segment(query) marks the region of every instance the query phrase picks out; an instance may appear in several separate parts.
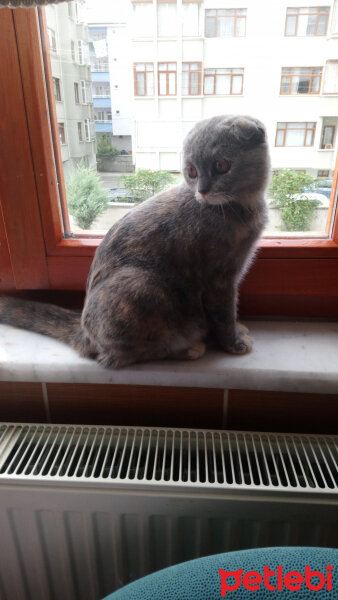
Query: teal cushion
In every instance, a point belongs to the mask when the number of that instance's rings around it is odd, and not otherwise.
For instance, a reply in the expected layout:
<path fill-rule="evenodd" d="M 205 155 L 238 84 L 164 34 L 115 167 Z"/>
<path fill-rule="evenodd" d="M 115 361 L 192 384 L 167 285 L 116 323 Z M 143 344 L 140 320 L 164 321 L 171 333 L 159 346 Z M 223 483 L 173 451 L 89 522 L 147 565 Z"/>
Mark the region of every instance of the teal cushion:
<path fill-rule="evenodd" d="M 304 547 L 274 547 L 247 550 L 213 555 L 182 563 L 159 571 L 138 580 L 109 595 L 105 600 L 220 600 L 224 597 L 228 600 L 292 600 L 324 600 L 333 600 L 338 597 L 338 549 Z M 272 590 L 271 587 L 278 585 L 276 570 L 278 566 L 282 567 L 278 572 L 282 586 L 282 590 Z M 276 575 L 269 575 L 266 568 L 266 587 L 263 579 L 265 566 L 276 573 Z M 290 571 L 298 571 L 302 577 L 296 574 L 285 575 Z M 229 575 L 228 571 L 236 571 L 236 577 Z M 327 589 L 330 584 L 332 578 L 332 592 Z M 246 575 L 247 571 L 256 571 L 258 575 L 250 573 Z M 224 585 L 222 597 L 221 579 Z M 304 577 L 307 572 L 307 579 L 300 583 Z M 333 570 L 325 568 L 334 565 Z M 310 571 L 318 571 L 317 575 Z M 222 569 L 222 575 L 218 572 Z"/>

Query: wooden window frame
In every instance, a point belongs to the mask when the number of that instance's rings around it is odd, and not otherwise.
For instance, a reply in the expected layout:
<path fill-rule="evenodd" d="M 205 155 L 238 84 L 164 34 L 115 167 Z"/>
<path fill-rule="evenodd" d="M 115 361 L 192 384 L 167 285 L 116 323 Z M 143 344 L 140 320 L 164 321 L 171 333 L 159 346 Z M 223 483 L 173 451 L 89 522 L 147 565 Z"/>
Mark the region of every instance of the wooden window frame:
<path fill-rule="evenodd" d="M 177 96 L 177 62 L 173 61 L 168 62 L 160 61 L 157 66 L 158 78 L 158 96 L 161 97 L 172 97 Z M 164 93 L 164 94 L 160 92 L 160 74 L 164 74 L 165 73 L 166 75 L 166 93 Z M 169 93 L 169 75 L 174 73 L 175 77 L 175 92 L 173 93 Z M 174 70 L 169 69 L 168 66 L 170 64 L 174 64 L 176 65 L 176 69 Z M 160 69 L 160 65 L 167 65 L 166 70 L 162 69 L 161 71 Z"/>
<path fill-rule="evenodd" d="M 239 68 L 230 68 L 226 67 L 232 72 L 228 73 L 218 73 L 216 72 L 223 69 L 221 68 L 205 69 L 204 73 L 203 82 L 203 94 L 206 96 L 220 96 L 224 95 L 229 96 L 239 96 L 243 94 L 244 76 L 244 67 L 242 74 L 238 73 L 233 73 L 232 70 L 239 70 Z M 230 94 L 216 94 L 216 76 L 223 76 L 230 75 Z M 242 79 L 241 91 L 237 93 L 232 91 L 233 85 L 233 77 L 241 77 Z M 213 93 L 205 93 L 205 77 L 213 77 Z M 205 73 L 209 70 L 214 70 L 216 73 Z"/>
<path fill-rule="evenodd" d="M 246 37 L 246 27 L 247 13 L 243 15 L 237 14 L 237 10 L 248 10 L 243 7 L 230 8 L 221 8 L 215 9 L 207 8 L 205 11 L 205 37 L 210 38 L 236 37 Z M 221 18 L 223 16 L 219 11 L 230 10 L 234 11 L 234 15 L 230 15 L 228 16 L 234 19 L 234 36 L 223 36 L 217 35 L 218 27 L 218 18 Z M 244 19 L 245 23 L 244 30 L 244 35 L 236 35 L 237 23 L 237 19 Z M 213 20 L 213 25 L 214 35 L 206 35 L 207 27 L 207 20 Z M 210 15 L 206 13 L 212 10 L 216 11 L 216 15 Z"/>
<path fill-rule="evenodd" d="M 0 71 L 0 109 L 7 118 L 0 118 L 0 147 L 7 149 L 0 153 L 0 256 L 1 290 L 9 292 L 16 290 L 83 290 L 94 253 L 102 238 L 96 233 L 73 238 L 64 202 L 65 194 L 63 177 L 58 177 L 61 163 L 61 153 L 58 144 L 53 150 L 53 139 L 57 139 L 55 107 L 48 108 L 47 96 L 52 94 L 49 54 L 40 42 L 38 23 L 38 14 L 44 22 L 44 9 L 2 8 L 0 23 L 0 51 L 3 67 Z M 240 291 L 240 313 L 250 315 L 337 318 L 338 314 L 338 219 L 336 214 L 331 237 L 327 239 L 289 238 L 263 239 L 260 243 L 256 259 L 246 276 Z M 336 193 L 338 177 L 338 160 L 334 177 L 332 199 Z M 47 81 L 44 76 L 44 61 L 47 69 Z"/>
<path fill-rule="evenodd" d="M 191 62 L 184 61 L 182 64 L 182 96 L 199 96 L 201 95 L 202 67 L 202 62 L 196 61 L 189 61 Z M 198 74 L 198 90 L 197 94 L 193 94 L 191 91 L 191 73 L 195 73 L 197 72 Z M 188 73 L 188 94 L 183 94 L 183 73 Z M 198 69 L 191 69 L 191 64 L 196 64 L 198 65 Z M 188 65 L 189 69 L 183 70 L 183 65 Z"/>
<path fill-rule="evenodd" d="M 275 141 L 275 147 L 280 148 L 296 148 L 294 147 L 310 148 L 314 146 L 314 142 L 316 130 L 316 122 L 314 127 L 308 127 L 308 122 L 304 122 L 305 128 L 304 126 L 304 144 L 299 146 L 288 146 L 285 144 L 287 131 L 294 130 L 299 131 L 303 131 L 303 129 L 299 128 L 294 128 L 287 126 L 292 125 L 292 122 L 286 122 L 286 128 L 278 127 L 277 123 Z M 312 142 L 309 146 L 305 144 L 308 131 L 313 131 Z M 283 140 L 283 144 L 277 144 L 277 138 L 280 131 L 284 132 Z"/>
<path fill-rule="evenodd" d="M 155 77 L 154 62 L 138 62 L 134 64 L 133 68 L 134 72 L 134 96 L 142 98 L 149 97 L 154 97 L 155 91 Z M 139 74 L 142 73 L 144 78 L 144 84 L 145 94 L 139 94 L 137 87 L 137 74 Z M 152 72 L 153 74 L 153 94 L 148 94 L 147 83 L 147 79 L 146 74 Z M 145 65 L 144 72 L 136 69 L 137 65 Z M 146 70 L 146 65 L 151 65 L 153 70 Z"/>
<path fill-rule="evenodd" d="M 320 94 L 321 86 L 322 83 L 323 67 L 283 67 L 282 69 L 280 87 L 280 95 L 287 95 L 300 96 L 311 95 L 311 96 Z M 313 79 L 319 77 L 319 87 L 317 92 L 310 91 L 305 93 L 296 93 L 292 92 L 293 76 L 303 76 L 309 76 L 310 80 L 309 85 L 309 91 L 311 88 Z M 299 73 L 295 73 L 293 72 L 288 74 L 283 72 L 283 68 L 287 68 L 295 70 L 296 69 L 311 68 L 311 74 L 303 73 L 305 74 Z M 283 79 L 290 78 L 289 88 L 289 92 L 283 92 L 282 89 Z M 312 69 L 318 69 L 321 68 L 322 70 L 320 74 L 316 73 L 312 73 Z"/>
<path fill-rule="evenodd" d="M 330 6 L 314 6 L 312 7 L 288 7 L 286 12 L 286 16 L 284 34 L 285 37 L 322 37 L 327 35 L 327 32 L 330 14 Z M 315 33 L 310 36 L 305 35 L 305 36 L 298 35 L 298 18 L 300 14 L 309 16 L 315 14 L 316 14 L 316 23 L 315 30 L 317 33 L 318 27 L 318 21 L 320 15 L 326 14 L 327 18 L 326 23 L 325 33 L 321 34 Z M 288 17 L 296 17 L 296 33 L 291 35 L 286 33 L 287 27 L 287 23 Z M 317 13 L 299 13 L 300 9 L 304 9 L 305 8 L 317 8 Z M 320 9 L 324 8 L 328 8 L 329 9 L 327 13 L 320 13 Z M 293 10 L 298 10 L 298 13 L 287 13 L 290 8 Z"/>

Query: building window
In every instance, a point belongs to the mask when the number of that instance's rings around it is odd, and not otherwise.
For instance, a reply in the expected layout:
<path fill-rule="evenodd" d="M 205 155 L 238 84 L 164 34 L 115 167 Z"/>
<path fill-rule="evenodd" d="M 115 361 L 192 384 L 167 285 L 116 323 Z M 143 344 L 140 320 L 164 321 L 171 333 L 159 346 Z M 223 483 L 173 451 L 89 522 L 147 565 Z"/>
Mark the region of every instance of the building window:
<path fill-rule="evenodd" d="M 69 18 L 72 18 L 73 20 L 73 2 L 68 2 L 68 14 Z"/>
<path fill-rule="evenodd" d="M 76 58 L 75 51 L 75 42 L 73 41 L 71 41 L 71 53 L 72 59 L 75 63 Z"/>
<path fill-rule="evenodd" d="M 326 35 L 328 23 L 330 7 L 307 7 L 287 8 L 285 31 L 285 36 L 319 36 Z"/>
<path fill-rule="evenodd" d="M 295 147 L 304 146 L 313 146 L 316 127 L 316 123 L 312 122 L 278 122 L 277 126 L 275 146 L 297 146 Z"/>
<path fill-rule="evenodd" d="M 78 122 L 77 124 L 78 130 L 78 136 L 79 142 L 83 142 L 83 137 L 82 122 Z"/>
<path fill-rule="evenodd" d="M 318 170 L 317 173 L 317 177 L 320 178 L 328 178 L 330 173 L 329 170 Z"/>
<path fill-rule="evenodd" d="M 94 95 L 98 97 L 110 97 L 110 88 L 109 84 L 101 83 L 103 84 L 96 84 L 94 87 Z"/>
<path fill-rule="evenodd" d="M 60 144 L 63 145 L 66 143 L 65 132 L 65 124 L 63 123 L 58 123 L 58 133 L 59 131 Z"/>
<path fill-rule="evenodd" d="M 186 63 L 188 62 L 182 64 L 182 95 L 201 95 L 201 75 L 202 63 L 198 62 L 194 63 Z"/>
<path fill-rule="evenodd" d="M 164 37 L 168 36 L 171 37 L 176 36 L 177 32 L 177 7 L 175 3 L 164 2 L 166 3 L 158 3 L 157 10 L 157 32 L 159 37 Z"/>
<path fill-rule="evenodd" d="M 160 96 L 172 96 L 176 95 L 176 72 L 177 68 L 176 63 L 158 63 L 158 92 Z"/>
<path fill-rule="evenodd" d="M 338 94 L 338 60 L 327 60 L 325 68 L 323 88 L 323 94 Z"/>
<path fill-rule="evenodd" d="M 79 84 L 76 82 L 74 82 L 74 91 L 75 99 L 75 103 L 78 104 L 80 103 L 79 96 Z"/>
<path fill-rule="evenodd" d="M 280 94 L 319 94 L 320 90 L 322 74 L 322 67 L 284 67 L 282 70 Z"/>
<path fill-rule="evenodd" d="M 55 53 L 56 51 L 56 35 L 54 30 L 50 28 L 47 28 L 47 32 L 49 44 L 49 47 L 50 51 Z"/>
<path fill-rule="evenodd" d="M 207 9 L 205 12 L 205 37 L 241 37 L 246 35 L 246 8 L 235 8 L 233 9 Z"/>
<path fill-rule="evenodd" d="M 85 119 L 84 123 L 85 129 L 85 141 L 90 141 L 90 123 L 89 119 Z"/>
<path fill-rule="evenodd" d="M 243 91 L 243 86 L 244 68 L 221 68 L 217 69 L 204 69 L 204 95 L 240 95 Z"/>
<path fill-rule="evenodd" d="M 89 57 L 88 48 L 88 44 L 82 40 L 78 40 L 78 61 L 80 65 L 83 65 L 88 64 L 88 55 Z"/>
<path fill-rule="evenodd" d="M 334 125 L 324 125 L 322 131 L 322 135 L 320 148 L 323 149 L 333 149 L 334 145 L 335 134 L 336 128 Z"/>
<path fill-rule="evenodd" d="M 61 101 L 61 95 L 60 80 L 59 78 L 53 77 L 53 81 L 54 95 L 56 101 Z"/>
<path fill-rule="evenodd" d="M 200 7 L 199 3 L 188 2 L 190 3 L 183 3 L 182 8 L 183 12 L 182 27 L 182 35 L 188 37 L 199 36 L 200 32 L 200 28 L 199 24 L 200 18 Z"/>
<path fill-rule="evenodd" d="M 135 96 L 154 96 L 154 67 L 153 63 L 134 63 L 134 90 Z"/>

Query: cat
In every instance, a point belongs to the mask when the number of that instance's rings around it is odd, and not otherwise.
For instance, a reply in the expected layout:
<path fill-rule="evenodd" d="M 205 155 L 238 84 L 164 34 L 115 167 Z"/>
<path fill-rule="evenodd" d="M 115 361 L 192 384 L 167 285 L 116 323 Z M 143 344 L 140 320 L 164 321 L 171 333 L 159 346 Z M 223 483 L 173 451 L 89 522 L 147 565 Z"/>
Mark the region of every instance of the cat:
<path fill-rule="evenodd" d="M 106 368 L 119 368 L 139 362 L 160 359 L 199 359 L 205 352 L 207 338 L 213 338 L 224 352 L 243 354 L 251 350 L 252 342 L 245 327 L 237 323 L 237 307 L 238 287 L 253 258 L 257 241 L 266 223 L 265 189 L 269 178 L 269 158 L 265 128 L 261 122 L 251 116 L 215 116 L 197 123 L 188 134 L 184 142 L 183 163 L 184 183 L 158 194 L 135 207 L 109 230 L 96 252 L 88 277 L 83 313 L 50 305 L 4 297 L 0 298 L 0 322 L 48 335 L 71 345 L 81 356 L 93 358 Z"/>

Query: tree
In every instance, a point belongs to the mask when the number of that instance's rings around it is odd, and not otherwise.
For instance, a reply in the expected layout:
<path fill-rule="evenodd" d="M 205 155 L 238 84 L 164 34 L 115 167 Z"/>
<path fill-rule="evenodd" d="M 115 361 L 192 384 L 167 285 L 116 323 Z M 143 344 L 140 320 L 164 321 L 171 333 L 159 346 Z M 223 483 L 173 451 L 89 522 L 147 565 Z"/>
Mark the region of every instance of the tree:
<path fill-rule="evenodd" d="M 139 169 L 134 175 L 125 175 L 121 176 L 124 187 L 130 191 L 136 202 L 141 202 L 150 197 L 156 194 L 164 189 L 174 182 L 174 176 L 168 171 L 156 171 L 143 169 Z"/>
<path fill-rule="evenodd" d="M 268 192 L 268 197 L 273 199 L 272 205 L 280 208 L 281 219 L 286 230 L 289 231 L 305 231 L 310 229 L 311 221 L 314 210 L 318 204 L 315 200 L 306 198 L 306 192 L 312 192 L 316 191 L 316 179 L 308 174 L 293 170 L 285 169 L 273 176 Z M 295 198 L 295 194 L 301 194 L 305 197 L 301 199 Z"/>
<path fill-rule="evenodd" d="M 92 169 L 82 165 L 77 167 L 70 176 L 66 184 L 67 197 L 69 212 L 74 218 L 77 225 L 82 229 L 89 229 L 97 216 L 103 212 L 109 203 L 109 192 L 102 184 L 98 174 Z"/>
<path fill-rule="evenodd" d="M 105 136 L 99 135 L 98 134 L 97 141 L 97 155 L 107 157 L 114 158 L 114 157 L 119 155 L 120 153 L 119 151 L 116 147 L 112 146 L 110 141 Z"/>

